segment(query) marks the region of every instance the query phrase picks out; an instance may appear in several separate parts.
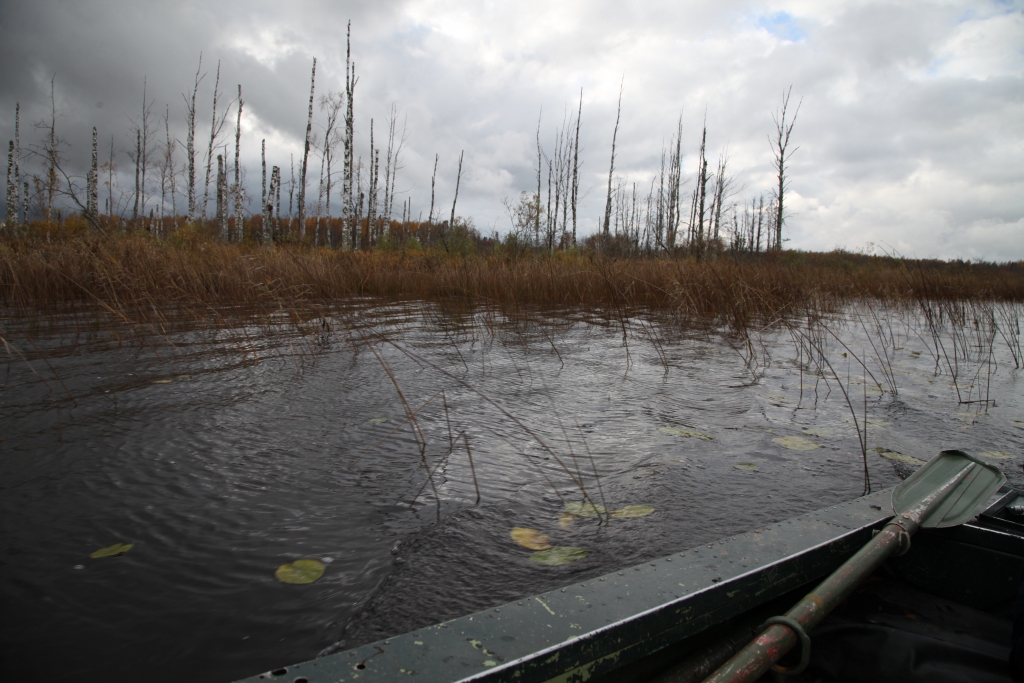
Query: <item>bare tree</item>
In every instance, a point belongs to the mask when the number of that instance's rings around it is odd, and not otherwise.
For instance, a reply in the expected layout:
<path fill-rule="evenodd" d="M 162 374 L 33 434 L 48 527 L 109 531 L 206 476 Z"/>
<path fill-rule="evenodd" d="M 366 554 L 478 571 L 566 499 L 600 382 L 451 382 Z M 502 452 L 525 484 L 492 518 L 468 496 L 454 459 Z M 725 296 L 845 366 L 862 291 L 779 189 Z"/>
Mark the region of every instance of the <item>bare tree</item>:
<path fill-rule="evenodd" d="M 542 171 L 542 161 L 543 153 L 540 140 L 540 133 L 543 108 L 541 108 L 538 117 L 538 122 L 536 134 L 537 158 L 537 191 L 535 195 L 536 208 L 533 214 L 534 218 L 534 236 L 533 243 L 535 244 L 539 241 L 541 209 Z"/>
<path fill-rule="evenodd" d="M 305 196 L 308 161 L 311 140 L 315 82 L 316 58 L 313 58 L 310 95 L 308 109 L 308 115 L 304 146 L 303 157 L 300 169 L 299 187 L 297 200 L 298 204 L 299 234 L 301 240 L 305 238 L 305 217 L 306 213 Z"/>
<path fill-rule="evenodd" d="M 241 182 L 240 150 L 241 121 L 244 102 L 242 98 L 242 87 L 238 83 L 237 115 L 235 137 L 234 176 L 234 184 L 232 190 L 234 201 L 235 234 L 236 240 L 242 241 L 244 234 L 244 223 L 243 208 L 244 194 Z"/>
<path fill-rule="evenodd" d="M 407 130 L 405 121 L 401 133 L 397 135 L 397 108 L 393 103 L 389 115 L 389 137 L 385 165 L 385 191 L 383 213 L 386 229 L 390 224 L 395 196 L 395 184 L 398 171 L 404 168 L 400 162 L 400 156 L 407 139 Z"/>
<path fill-rule="evenodd" d="M 140 171 L 141 149 L 142 144 L 141 139 L 141 130 L 136 127 L 136 144 L 135 153 L 133 157 L 135 164 L 135 178 L 134 201 L 132 219 L 133 229 L 137 229 L 137 224 L 140 208 Z"/>
<path fill-rule="evenodd" d="M 370 119 L 370 166 L 368 176 L 367 209 L 367 227 L 362 244 L 363 249 L 368 249 L 372 241 L 376 239 L 376 215 L 378 203 L 379 159 L 379 150 L 374 145 L 374 120 Z"/>
<path fill-rule="evenodd" d="M 20 161 L 21 152 L 20 137 L 20 103 L 16 103 L 15 129 L 14 148 L 14 168 L 13 172 L 15 189 L 14 187 L 15 210 L 16 214 L 15 218 L 16 222 L 21 223 L 27 222 L 27 191 L 23 197 L 19 197 L 21 188 Z M 19 209 L 24 201 L 24 213 Z"/>
<path fill-rule="evenodd" d="M 330 92 L 322 97 L 320 103 L 321 109 L 326 111 L 327 117 L 324 135 L 321 175 L 321 194 L 325 199 L 326 226 L 325 241 L 328 246 L 333 246 L 333 237 L 331 227 L 331 217 L 330 200 L 333 189 L 333 173 L 332 164 L 335 150 L 339 143 L 344 143 L 344 132 L 340 136 L 338 129 L 339 117 L 344 115 L 342 111 L 345 104 L 344 96 L 340 93 Z M 343 149 L 343 153 L 347 153 L 347 144 Z M 319 222 L 319 201 L 318 203 L 318 224 Z M 326 176 L 323 170 L 326 166 Z"/>
<path fill-rule="evenodd" d="M 14 176 L 14 152 L 15 148 L 14 141 L 10 139 L 9 146 L 7 177 L 6 209 L 5 226 L 9 231 L 17 224 L 17 215 L 16 182 Z"/>
<path fill-rule="evenodd" d="M 789 149 L 791 133 L 797 118 L 802 100 L 798 104 L 791 120 L 787 123 L 786 119 L 792 86 L 783 93 L 782 104 L 780 110 L 772 115 L 776 129 L 774 138 L 769 137 L 769 141 L 774 157 L 773 164 L 777 172 L 777 187 L 775 191 L 775 230 L 774 249 L 781 250 L 782 240 L 781 235 L 785 217 L 784 206 L 784 195 L 788 183 L 785 168 L 792 154 L 796 152 L 798 148 Z"/>
<path fill-rule="evenodd" d="M 262 228 L 263 245 L 270 246 L 273 242 L 273 232 L 270 218 L 273 214 L 273 206 L 264 203 L 264 220 Z M 280 184 L 280 167 L 274 166 L 271 173 L 269 197 L 272 203 L 275 192 L 279 192 Z"/>
<path fill-rule="evenodd" d="M 350 221 L 354 221 L 353 172 L 354 148 L 354 113 L 353 104 L 354 92 L 357 81 L 355 74 L 355 65 L 351 61 L 351 22 L 349 20 L 347 30 L 346 55 L 346 89 L 345 96 L 346 102 L 344 144 L 342 216 L 343 235 Z M 355 249 L 356 223 L 352 222 L 351 230 L 353 238 L 351 248 Z"/>
<path fill-rule="evenodd" d="M 206 168 L 204 194 L 202 209 L 202 217 L 206 218 L 206 210 L 208 202 L 210 178 L 212 170 L 213 151 L 222 132 L 228 113 L 226 109 L 218 120 L 217 113 L 217 103 L 220 95 L 219 90 L 220 63 L 218 60 L 213 96 L 211 129 L 209 143 L 206 158 Z"/>
<path fill-rule="evenodd" d="M 450 222 L 448 227 L 454 227 L 455 221 L 455 215 L 457 199 L 461 180 L 462 172 L 464 150 L 460 151 L 460 155 L 457 175 L 457 179 Z"/>
<path fill-rule="evenodd" d="M 228 238 L 228 223 L 227 219 L 228 215 L 227 204 L 227 176 L 223 154 L 217 154 L 217 161 L 216 192 L 216 216 L 220 238 L 226 241 Z"/>
<path fill-rule="evenodd" d="M 428 225 L 433 224 L 435 201 L 435 187 L 439 154 L 435 153 L 435 162 L 431 182 L 431 200 L 430 209 L 428 215 Z"/>
<path fill-rule="evenodd" d="M 96 127 L 93 127 L 92 134 L 91 159 L 90 169 L 87 176 L 87 211 L 88 215 L 87 219 L 95 223 L 98 219 L 98 132 Z"/>
<path fill-rule="evenodd" d="M 573 170 L 571 196 L 572 210 L 572 246 L 576 246 L 577 236 L 577 211 L 579 184 L 579 138 L 583 91 L 581 87 L 580 100 L 576 119 L 575 136 L 573 147 Z"/>
<path fill-rule="evenodd" d="M 187 138 L 186 139 L 186 161 L 188 208 L 188 222 L 193 222 L 196 217 L 196 156 L 195 139 L 197 115 L 196 102 L 198 87 L 205 75 L 201 73 L 202 53 L 200 53 L 198 66 L 191 95 L 183 94 L 183 98 L 185 102 Z"/>
<path fill-rule="evenodd" d="M 612 206 L 612 183 L 614 172 L 614 166 L 616 149 L 617 135 L 621 114 L 621 100 L 624 83 L 624 76 L 620 86 L 620 91 L 618 101 L 617 114 L 612 143 L 611 152 L 611 157 L 608 184 L 606 199 L 606 205 L 603 229 L 605 235 L 609 234 Z"/>
<path fill-rule="evenodd" d="M 267 226 L 269 222 L 268 204 L 267 183 L 266 145 L 265 137 L 261 142 L 262 187 L 261 192 L 261 215 L 264 232 L 266 232 Z"/>

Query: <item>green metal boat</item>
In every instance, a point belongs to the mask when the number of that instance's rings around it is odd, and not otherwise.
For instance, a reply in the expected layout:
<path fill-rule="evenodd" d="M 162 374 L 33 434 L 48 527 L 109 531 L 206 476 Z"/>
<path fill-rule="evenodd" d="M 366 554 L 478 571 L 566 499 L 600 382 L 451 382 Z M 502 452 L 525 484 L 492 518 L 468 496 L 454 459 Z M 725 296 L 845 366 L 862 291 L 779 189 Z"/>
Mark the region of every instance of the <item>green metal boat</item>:
<path fill-rule="evenodd" d="M 696 548 L 347 651 L 251 676 L 245 682 L 332 683 L 410 680 L 438 682 L 645 681 L 679 683 L 703 680 L 756 636 L 766 619 L 783 613 L 866 544 L 894 516 L 890 489 Z M 802 674 L 786 677 L 792 681 L 1008 681 L 1012 610 L 1024 573 L 1024 492 L 1004 486 L 988 499 L 979 517 L 958 527 L 920 530 L 905 553 L 889 560 L 810 634 L 810 664 Z M 795 663 L 800 652 L 787 655 Z"/>

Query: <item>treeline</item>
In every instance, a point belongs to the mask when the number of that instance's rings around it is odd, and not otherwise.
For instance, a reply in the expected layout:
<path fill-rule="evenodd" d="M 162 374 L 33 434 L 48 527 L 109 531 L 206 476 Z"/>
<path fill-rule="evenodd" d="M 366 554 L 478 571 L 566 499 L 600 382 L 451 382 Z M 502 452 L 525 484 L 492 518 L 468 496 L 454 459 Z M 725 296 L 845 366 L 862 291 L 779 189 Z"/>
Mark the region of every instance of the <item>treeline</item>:
<path fill-rule="evenodd" d="M 50 120 L 36 123 L 43 140 L 21 150 L 20 104 L 15 111 L 15 137 L 9 143 L 5 228 L 10 235 L 35 220 L 49 226 L 77 215 L 94 230 L 148 231 L 163 239 L 184 227 L 227 242 L 251 239 L 267 245 L 283 241 L 352 250 L 411 243 L 411 248 L 436 243 L 447 249 L 459 230 L 477 243 L 484 238 L 468 231 L 471 222 L 456 215 L 464 158 L 460 152 L 450 212 L 436 194 L 439 154 L 435 154 L 429 210 L 414 214 L 411 198 L 399 199 L 396 182 L 408 136 L 393 104 L 381 135 L 371 117 L 368 128 L 369 159 L 356 155 L 355 97 L 358 80 L 351 52 L 351 28 L 348 24 L 344 88 L 317 96 L 317 60 L 313 58 L 302 150 L 285 164 L 268 162 L 265 138 L 262 142 L 259 196 L 249 196 L 246 172 L 241 163 L 243 88 L 227 103 L 218 62 L 213 81 L 209 136 L 200 131 L 199 93 L 205 78 L 202 55 L 190 87 L 183 94 L 185 140 L 172 138 L 170 104 L 159 116 L 144 84 L 141 106 L 131 122 L 129 150 L 119 153 L 113 137 L 101 152 L 98 131 L 93 127 L 90 166 L 84 178 L 67 171 L 67 142 L 57 132 L 58 115 L 52 80 Z M 623 255 L 688 254 L 699 257 L 724 251 L 757 253 L 782 249 L 790 139 L 799 106 L 789 115 L 790 93 L 785 91 L 770 139 L 777 181 L 773 191 L 738 201 L 726 151 L 713 162 L 709 159 L 707 122 L 702 127 L 694 175 L 684 173 L 682 116 L 660 154 L 660 167 L 643 182 L 616 174 L 616 150 L 622 113 L 622 93 L 620 89 L 609 167 L 604 210 L 585 246 Z M 555 129 L 552 149 L 542 145 L 542 116 L 538 118 L 536 141 L 536 187 L 503 201 L 511 226 L 508 246 L 552 251 L 579 246 L 581 169 L 580 144 L 583 92 L 577 105 Z M 119 154 L 128 156 L 130 187 L 122 187 L 118 165 Z M 25 174 L 26 161 L 37 169 Z M 321 115 L 314 126 L 317 104 Z"/>

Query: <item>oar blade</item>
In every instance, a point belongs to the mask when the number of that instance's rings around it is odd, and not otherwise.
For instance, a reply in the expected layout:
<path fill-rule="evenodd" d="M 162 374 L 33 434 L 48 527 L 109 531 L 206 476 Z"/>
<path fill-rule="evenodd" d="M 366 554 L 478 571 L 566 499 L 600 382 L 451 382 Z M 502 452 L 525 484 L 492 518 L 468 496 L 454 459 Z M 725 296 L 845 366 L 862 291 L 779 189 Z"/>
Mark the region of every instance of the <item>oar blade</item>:
<path fill-rule="evenodd" d="M 982 511 L 992 495 L 1006 480 L 1005 476 L 996 468 L 966 453 L 956 450 L 947 450 L 942 452 L 897 486 L 892 495 L 892 505 L 896 515 L 901 514 L 948 482 L 961 471 L 973 464 L 972 471 L 958 485 L 937 509 L 929 515 L 922 525 L 926 528 L 940 528 L 959 525 L 972 519 Z"/>

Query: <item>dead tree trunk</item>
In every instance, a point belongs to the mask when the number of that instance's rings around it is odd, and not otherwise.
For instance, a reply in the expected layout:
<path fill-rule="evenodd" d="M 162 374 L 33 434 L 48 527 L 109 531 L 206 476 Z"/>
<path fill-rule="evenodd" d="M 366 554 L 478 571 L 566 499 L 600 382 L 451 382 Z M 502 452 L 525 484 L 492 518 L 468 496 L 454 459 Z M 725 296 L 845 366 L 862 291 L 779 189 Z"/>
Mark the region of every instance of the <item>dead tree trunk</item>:
<path fill-rule="evenodd" d="M 573 169 L 571 195 L 572 213 L 572 246 L 576 247 L 577 239 L 577 214 L 578 194 L 579 184 L 578 180 L 579 162 L 578 154 L 579 150 L 579 142 L 580 124 L 582 108 L 582 96 L 583 92 L 581 88 L 581 92 L 576 122 L 575 133 L 575 137 L 573 145 Z"/>
<path fill-rule="evenodd" d="M 137 229 L 137 225 L 140 207 L 140 170 L 141 148 L 141 130 L 136 129 L 137 135 L 135 157 L 135 178 L 134 201 L 132 217 L 132 225 L 133 229 Z"/>
<path fill-rule="evenodd" d="M 775 191 L 776 204 L 775 209 L 775 225 L 774 248 L 780 251 L 782 242 L 781 233 L 785 218 L 784 207 L 784 196 L 787 185 L 786 171 L 785 167 L 791 156 L 799 148 L 789 149 L 791 133 L 798 115 L 801 102 L 797 106 L 792 118 L 787 125 L 786 117 L 792 86 L 783 95 L 781 109 L 772 115 L 776 129 L 774 138 L 769 138 L 774 158 L 774 165 L 777 172 L 777 187 Z"/>
<path fill-rule="evenodd" d="M 93 127 L 92 136 L 91 159 L 90 170 L 87 176 L 87 206 L 88 220 L 98 227 L 98 218 L 98 132 L 96 127 Z"/>
<path fill-rule="evenodd" d="M 235 240 L 242 241 L 244 234 L 243 200 L 244 196 L 241 184 L 240 153 L 240 128 L 244 102 L 242 98 L 242 86 L 238 84 L 238 106 L 235 136 L 234 181 L 232 192 L 234 199 L 234 223 Z"/>
<path fill-rule="evenodd" d="M 273 243 L 273 232 L 270 218 L 273 214 L 273 206 L 264 203 L 263 211 L 264 219 L 262 227 L 262 237 L 264 245 L 269 246 Z M 269 194 L 269 198 L 272 202 L 276 191 L 279 191 L 280 179 L 280 167 L 274 166 L 271 174 Z"/>
<path fill-rule="evenodd" d="M 218 136 L 220 132 L 220 127 L 217 120 L 217 102 L 219 94 L 219 82 L 220 62 L 218 61 L 213 95 L 212 112 L 211 130 L 206 161 L 204 192 L 202 208 L 202 217 L 206 218 L 206 211 L 208 204 L 209 186 L 212 169 L 212 160 L 213 150 Z"/>
<path fill-rule="evenodd" d="M 451 219 L 448 226 L 453 229 L 455 222 L 455 215 L 457 199 L 461 180 L 463 160 L 464 150 L 460 152 L 460 156 L 457 175 L 457 179 L 451 215 Z"/>
<path fill-rule="evenodd" d="M 264 137 L 261 143 L 262 184 L 261 197 L 261 213 L 262 228 L 265 234 L 269 223 L 268 207 L 267 180 L 266 149 L 266 141 Z"/>
<path fill-rule="evenodd" d="M 190 97 L 183 93 L 183 99 L 185 100 L 187 136 L 186 141 L 186 151 L 187 157 L 186 162 L 188 206 L 188 223 L 194 222 L 196 215 L 196 156 L 195 143 L 196 121 L 196 100 L 199 83 L 204 76 L 200 75 L 202 58 L 202 53 L 200 53 L 199 64 L 195 77 L 193 90 Z"/>
<path fill-rule="evenodd" d="M 224 155 L 218 153 L 217 157 L 216 202 L 217 218 L 219 235 L 221 239 L 227 241 L 229 236 L 228 234 L 227 183 L 227 174 L 224 161 Z"/>
<path fill-rule="evenodd" d="M 353 178 L 354 174 L 353 164 L 354 160 L 354 117 L 353 100 L 356 83 L 355 67 L 351 60 L 351 21 L 349 21 L 347 31 L 346 56 L 346 102 L 344 148 L 344 154 L 342 228 L 344 235 L 351 222 L 351 233 L 353 237 L 351 248 L 355 249 L 356 222 L 355 222 Z"/>
<path fill-rule="evenodd" d="M 9 232 L 12 230 L 17 221 L 17 215 L 16 182 L 14 178 L 14 140 L 9 140 L 9 150 L 7 176 L 6 209 L 5 226 Z"/>
<path fill-rule="evenodd" d="M 14 173 L 16 222 L 20 224 L 27 222 L 27 205 L 28 197 L 26 192 L 23 197 L 20 197 L 21 184 L 20 167 L 20 103 L 16 103 L 15 131 L 14 146 Z M 24 211 L 20 211 L 22 204 L 24 205 Z"/>
<path fill-rule="evenodd" d="M 312 67 L 310 96 L 309 100 L 307 124 L 305 135 L 303 157 L 300 169 L 298 199 L 299 239 L 305 239 L 305 196 L 308 159 L 312 129 L 312 122 L 314 99 L 316 58 L 314 58 Z"/>
<path fill-rule="evenodd" d="M 435 189 L 437 169 L 439 158 L 439 154 L 435 153 L 435 163 L 431 183 L 431 200 L 430 209 L 428 215 L 428 226 L 432 224 L 433 222 L 435 203 Z"/>
<path fill-rule="evenodd" d="M 617 114 L 612 143 L 609 175 L 606 199 L 606 204 L 603 231 L 605 235 L 609 234 L 612 206 L 612 184 L 614 172 L 614 166 L 617 138 L 617 131 L 619 126 L 621 113 L 621 99 L 624 85 L 620 83 L 620 91 L 618 101 Z"/>

